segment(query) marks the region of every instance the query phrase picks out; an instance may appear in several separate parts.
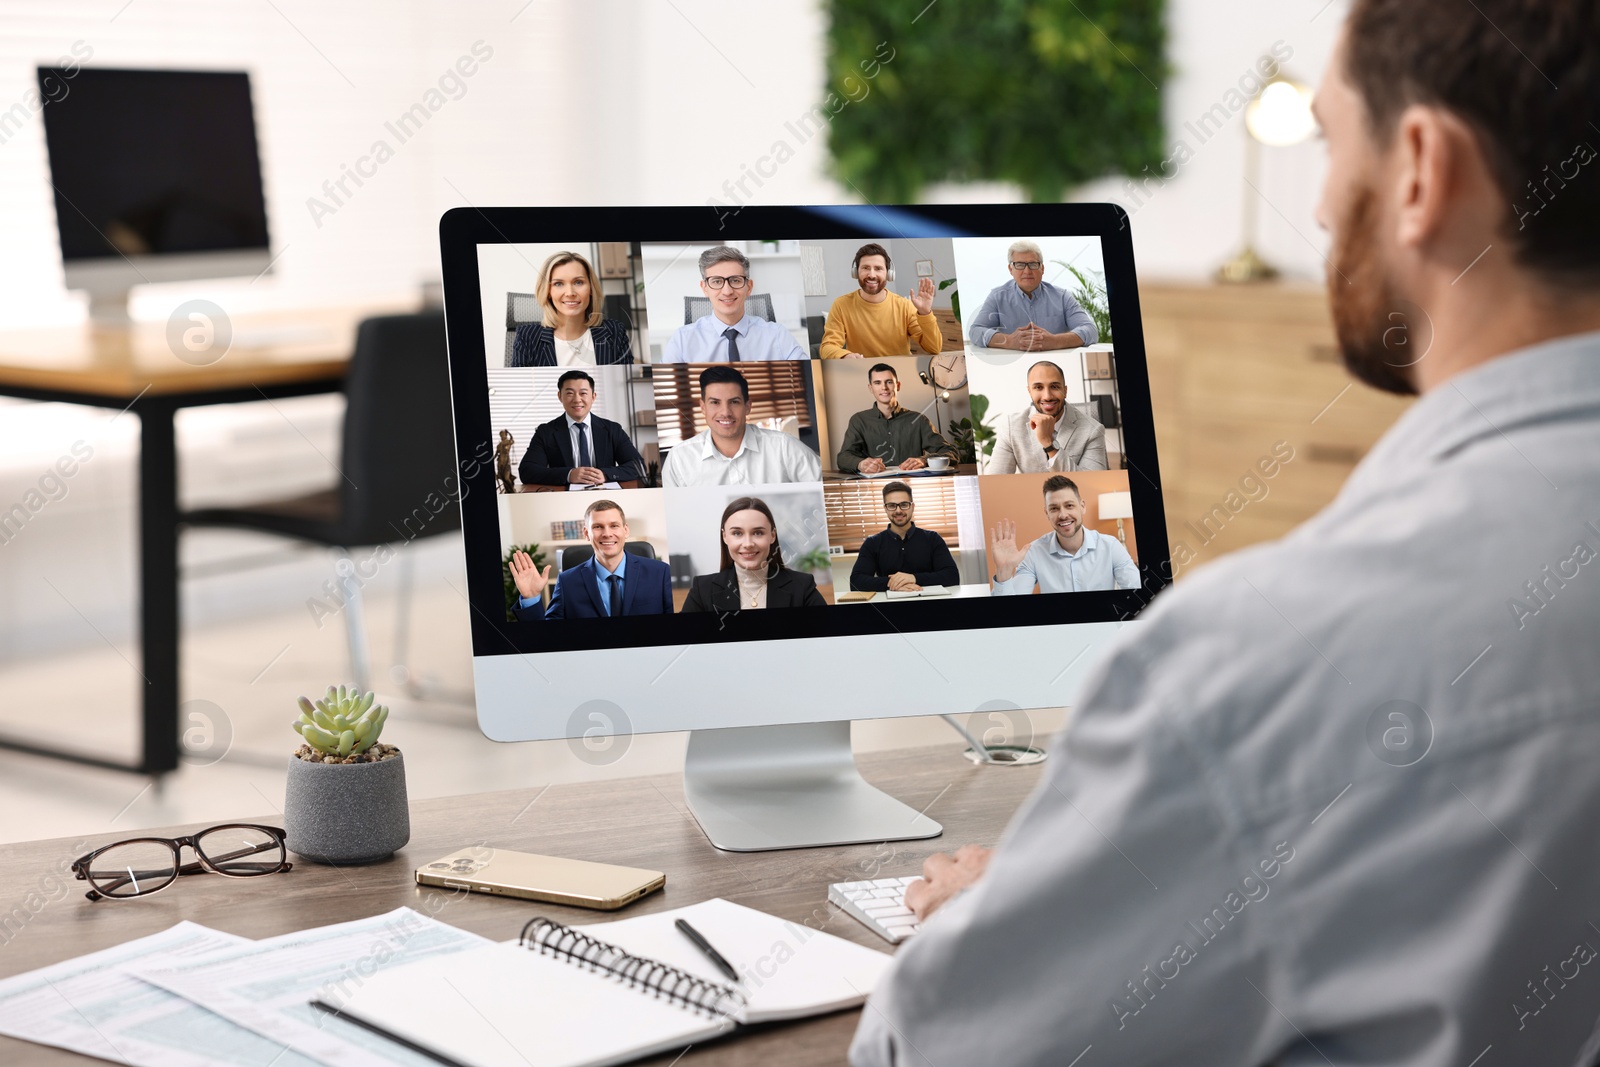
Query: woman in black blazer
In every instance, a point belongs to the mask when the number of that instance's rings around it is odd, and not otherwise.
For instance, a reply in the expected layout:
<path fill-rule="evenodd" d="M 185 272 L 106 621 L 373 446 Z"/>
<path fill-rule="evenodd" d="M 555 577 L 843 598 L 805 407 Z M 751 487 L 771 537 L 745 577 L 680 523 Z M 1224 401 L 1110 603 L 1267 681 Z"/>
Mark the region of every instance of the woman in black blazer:
<path fill-rule="evenodd" d="M 734 612 L 747 609 L 828 606 L 810 574 L 784 567 L 775 521 L 768 505 L 759 498 L 741 497 L 729 503 L 721 519 L 721 572 L 695 577 L 681 612 Z"/>
<path fill-rule="evenodd" d="M 543 322 L 521 324 L 515 329 L 509 366 L 516 367 L 586 366 L 633 363 L 627 325 L 603 317 L 603 291 L 587 259 L 575 252 L 560 252 L 549 257 L 542 267 L 534 295 L 543 312 Z"/>

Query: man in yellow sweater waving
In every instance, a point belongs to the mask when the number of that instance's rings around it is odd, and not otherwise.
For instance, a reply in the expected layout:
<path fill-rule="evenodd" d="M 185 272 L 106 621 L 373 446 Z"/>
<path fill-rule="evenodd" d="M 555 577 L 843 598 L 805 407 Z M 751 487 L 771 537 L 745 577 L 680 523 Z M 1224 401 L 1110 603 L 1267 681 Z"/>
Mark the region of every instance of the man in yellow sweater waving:
<path fill-rule="evenodd" d="M 837 298 L 829 309 L 819 353 L 823 359 L 877 357 L 911 354 L 910 341 L 915 340 L 925 353 L 938 354 L 942 347 L 941 331 L 931 309 L 936 288 L 932 279 L 925 276 L 908 299 L 888 290 L 891 259 L 885 247 L 871 242 L 858 249 L 851 265 L 860 289 Z"/>

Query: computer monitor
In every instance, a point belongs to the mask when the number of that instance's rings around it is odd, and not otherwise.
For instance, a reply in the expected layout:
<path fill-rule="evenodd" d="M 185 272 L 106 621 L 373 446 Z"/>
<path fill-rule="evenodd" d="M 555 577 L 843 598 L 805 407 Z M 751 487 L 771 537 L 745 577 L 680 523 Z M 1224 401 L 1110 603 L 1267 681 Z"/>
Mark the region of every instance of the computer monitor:
<path fill-rule="evenodd" d="M 512 741 L 691 730 L 684 782 L 690 809 L 717 847 L 745 850 L 936 836 L 939 824 L 860 779 L 850 748 L 851 720 L 1066 705 L 1100 649 L 1168 583 L 1171 572 L 1128 218 L 1113 204 L 1007 206 L 453 209 L 441 219 L 443 277 L 459 466 L 460 495 L 479 725 L 490 739 Z"/>
<path fill-rule="evenodd" d="M 259 275 L 270 267 L 269 240 L 249 77 L 242 72 L 40 67 L 37 72 L 41 94 L 51 102 L 44 110 L 44 124 L 66 288 L 88 290 L 91 320 L 108 324 L 126 323 L 128 292 L 134 284 Z"/>

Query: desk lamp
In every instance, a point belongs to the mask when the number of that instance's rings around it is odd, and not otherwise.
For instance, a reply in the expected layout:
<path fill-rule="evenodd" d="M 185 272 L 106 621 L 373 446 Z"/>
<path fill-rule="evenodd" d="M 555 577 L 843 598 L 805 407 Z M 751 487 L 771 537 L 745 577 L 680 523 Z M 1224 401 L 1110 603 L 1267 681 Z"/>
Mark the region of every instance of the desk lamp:
<path fill-rule="evenodd" d="M 1316 131 L 1316 123 L 1310 108 L 1312 90 L 1304 84 L 1288 77 L 1279 69 L 1278 75 L 1266 83 L 1246 105 L 1244 115 L 1246 131 L 1245 183 L 1241 249 L 1217 269 L 1217 280 L 1228 283 L 1254 282 L 1276 278 L 1278 271 L 1259 256 L 1254 247 L 1259 195 L 1260 145 L 1287 147 L 1302 143 Z M 1271 60 L 1263 58 L 1263 63 L 1270 64 Z"/>
<path fill-rule="evenodd" d="M 1131 493 L 1127 492 L 1100 493 L 1097 503 L 1099 520 L 1117 519 L 1117 535 L 1120 542 L 1126 547 L 1127 541 L 1124 524 L 1124 520 L 1133 518 Z"/>

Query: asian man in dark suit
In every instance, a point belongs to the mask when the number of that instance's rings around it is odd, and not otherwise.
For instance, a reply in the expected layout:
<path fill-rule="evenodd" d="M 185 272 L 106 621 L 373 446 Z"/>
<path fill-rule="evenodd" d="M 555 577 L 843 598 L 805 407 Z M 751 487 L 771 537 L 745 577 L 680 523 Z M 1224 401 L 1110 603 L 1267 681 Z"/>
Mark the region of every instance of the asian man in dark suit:
<path fill-rule="evenodd" d="M 674 610 L 669 565 L 658 560 L 625 552 L 629 529 L 623 508 L 613 500 L 601 499 L 590 504 L 585 513 L 586 533 L 595 554 L 589 559 L 564 571 L 556 585 L 549 607 L 541 610 L 541 595 L 550 579 L 552 567 L 538 568 L 524 551 L 514 553 L 510 566 L 519 598 L 511 610 L 520 621 L 533 621 L 669 614 Z"/>
<path fill-rule="evenodd" d="M 597 395 L 593 378 L 582 370 L 569 370 L 561 375 L 556 386 L 565 414 L 539 426 L 519 465 L 519 477 L 525 485 L 599 484 L 643 479 L 645 471 L 644 460 L 619 423 L 591 414 Z"/>

